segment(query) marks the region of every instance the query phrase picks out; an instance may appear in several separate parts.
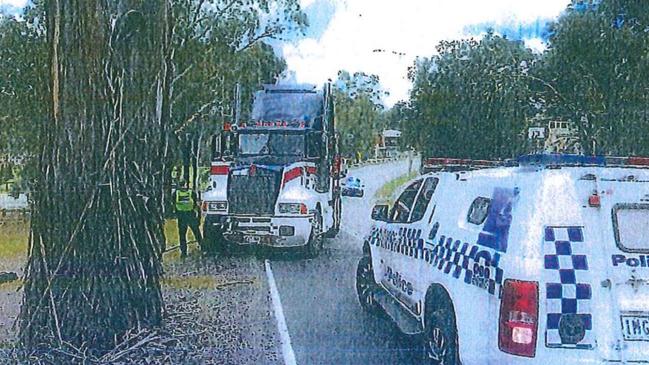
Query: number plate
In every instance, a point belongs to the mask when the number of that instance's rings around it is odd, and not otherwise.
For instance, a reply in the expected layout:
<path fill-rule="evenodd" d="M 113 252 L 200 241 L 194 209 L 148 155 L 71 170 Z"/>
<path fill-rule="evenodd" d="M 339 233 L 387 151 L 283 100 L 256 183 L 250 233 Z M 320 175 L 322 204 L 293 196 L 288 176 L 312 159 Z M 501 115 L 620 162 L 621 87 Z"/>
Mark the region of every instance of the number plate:
<path fill-rule="evenodd" d="M 258 236 L 244 236 L 244 239 L 245 243 L 250 244 L 258 244 L 260 241 L 260 237 Z"/>
<path fill-rule="evenodd" d="M 649 314 L 643 314 L 641 315 L 621 315 L 622 328 L 624 340 L 631 341 L 649 341 Z"/>

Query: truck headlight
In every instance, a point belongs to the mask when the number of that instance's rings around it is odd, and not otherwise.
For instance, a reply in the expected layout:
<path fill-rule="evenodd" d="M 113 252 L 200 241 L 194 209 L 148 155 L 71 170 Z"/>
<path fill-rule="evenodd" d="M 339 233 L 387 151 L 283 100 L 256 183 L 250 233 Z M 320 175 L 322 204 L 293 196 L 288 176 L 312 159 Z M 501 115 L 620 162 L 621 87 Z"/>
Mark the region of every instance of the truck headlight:
<path fill-rule="evenodd" d="M 308 213 L 307 208 L 305 204 L 301 203 L 279 203 L 279 213 L 282 214 L 300 214 L 304 215 Z"/>
<path fill-rule="evenodd" d="M 212 211 L 223 212 L 227 211 L 228 204 L 224 201 L 217 201 L 213 202 L 208 202 L 208 211 Z"/>

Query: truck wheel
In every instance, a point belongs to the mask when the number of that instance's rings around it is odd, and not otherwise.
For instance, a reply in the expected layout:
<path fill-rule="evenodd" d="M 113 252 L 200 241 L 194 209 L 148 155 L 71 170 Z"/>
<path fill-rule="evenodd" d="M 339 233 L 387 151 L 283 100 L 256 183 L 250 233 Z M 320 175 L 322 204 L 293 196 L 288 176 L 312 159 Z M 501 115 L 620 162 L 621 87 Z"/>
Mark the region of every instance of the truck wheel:
<path fill-rule="evenodd" d="M 356 275 L 356 290 L 358 299 L 361 306 L 364 310 L 371 314 L 379 314 L 381 311 L 381 307 L 375 300 L 375 294 L 379 289 L 374 279 L 374 277 L 371 259 L 369 256 L 363 256 L 358 263 Z"/>
<path fill-rule="evenodd" d="M 204 253 L 211 255 L 215 254 L 224 253 L 228 250 L 228 244 L 223 235 L 222 231 L 217 228 L 206 226 L 208 227 L 204 227 L 204 235 L 202 244 L 201 249 Z"/>
<path fill-rule="evenodd" d="M 342 210 L 342 200 L 339 195 L 334 202 L 334 210 L 333 217 L 334 222 L 332 227 L 326 232 L 325 237 L 328 238 L 335 238 L 337 234 L 338 234 L 340 230 Z"/>
<path fill-rule="evenodd" d="M 306 246 L 306 254 L 307 258 L 313 258 L 317 257 L 321 249 L 323 244 L 322 224 L 322 217 L 320 211 L 316 211 L 314 218 L 314 222 L 309 239 Z"/>
<path fill-rule="evenodd" d="M 445 293 L 441 295 L 442 289 L 431 291 L 427 297 L 425 309 L 424 348 L 424 360 L 426 364 L 433 365 L 455 365 L 459 364 L 457 328 L 455 322 L 455 313 L 451 302 Z"/>

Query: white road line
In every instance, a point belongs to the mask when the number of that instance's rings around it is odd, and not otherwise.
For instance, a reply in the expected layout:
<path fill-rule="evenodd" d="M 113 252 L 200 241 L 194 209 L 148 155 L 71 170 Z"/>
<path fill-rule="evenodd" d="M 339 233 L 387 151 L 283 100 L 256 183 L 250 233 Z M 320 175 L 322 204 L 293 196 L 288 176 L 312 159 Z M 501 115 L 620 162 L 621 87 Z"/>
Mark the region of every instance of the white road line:
<path fill-rule="evenodd" d="M 280 337 L 281 346 L 285 365 L 296 365 L 296 358 L 291 343 L 290 337 L 286 323 L 284 314 L 279 294 L 271 268 L 269 260 L 265 260 L 265 268 L 267 276 L 275 317 L 277 321 L 278 330 Z"/>

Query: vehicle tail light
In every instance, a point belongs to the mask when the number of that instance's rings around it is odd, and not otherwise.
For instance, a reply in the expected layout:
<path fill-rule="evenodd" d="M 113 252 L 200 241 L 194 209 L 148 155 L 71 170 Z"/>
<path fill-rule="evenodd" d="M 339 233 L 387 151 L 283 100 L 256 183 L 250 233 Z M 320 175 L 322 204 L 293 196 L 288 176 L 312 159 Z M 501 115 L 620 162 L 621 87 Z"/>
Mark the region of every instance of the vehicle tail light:
<path fill-rule="evenodd" d="M 202 204 L 202 211 L 207 212 L 208 208 L 208 203 L 207 201 L 203 201 Z"/>
<path fill-rule="evenodd" d="M 211 175 L 228 175 L 229 171 L 229 166 L 227 165 L 212 165 L 210 171 Z"/>
<path fill-rule="evenodd" d="M 507 279 L 504 284 L 503 288 L 499 324 L 499 349 L 504 352 L 516 355 L 528 357 L 535 357 L 538 325 L 538 309 L 539 305 L 538 282 L 522 281 Z"/>

